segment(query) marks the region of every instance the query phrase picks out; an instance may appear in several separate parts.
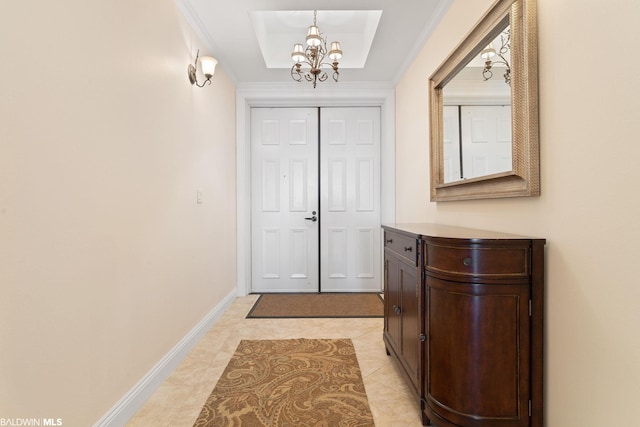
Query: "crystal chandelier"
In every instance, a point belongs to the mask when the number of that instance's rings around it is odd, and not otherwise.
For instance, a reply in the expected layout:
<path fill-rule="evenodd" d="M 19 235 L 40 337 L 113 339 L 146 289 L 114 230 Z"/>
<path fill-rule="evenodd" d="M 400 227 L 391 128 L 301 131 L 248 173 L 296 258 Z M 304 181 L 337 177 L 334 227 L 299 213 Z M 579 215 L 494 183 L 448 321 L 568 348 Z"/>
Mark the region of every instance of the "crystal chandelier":
<path fill-rule="evenodd" d="M 291 69 L 291 75 L 294 80 L 301 82 L 303 76 L 308 82 L 312 82 L 314 89 L 318 81 L 323 82 L 328 78 L 328 73 L 321 68 L 326 67 L 331 67 L 333 71 L 333 79 L 337 82 L 339 77 L 338 64 L 338 60 L 342 58 L 342 52 L 340 42 L 336 41 L 331 42 L 330 50 L 327 50 L 326 41 L 316 24 L 317 11 L 314 9 L 314 14 L 313 25 L 309 26 L 308 33 L 306 37 L 306 48 L 301 43 L 295 44 L 291 57 L 295 63 Z M 302 66 L 303 62 L 309 70 L 303 71 Z M 323 62 L 326 56 L 333 62 Z"/>
<path fill-rule="evenodd" d="M 511 81 L 510 71 L 511 71 L 509 62 L 506 57 L 510 50 L 510 30 L 509 28 L 500 34 L 500 47 L 496 52 L 496 50 L 491 42 L 481 53 L 481 57 L 485 60 L 485 65 L 482 74 L 485 81 L 486 81 L 493 77 L 492 67 L 496 64 L 503 64 L 506 68 L 504 75 L 505 83 L 510 85 Z M 495 60 L 491 60 L 496 55 L 499 59 Z"/>

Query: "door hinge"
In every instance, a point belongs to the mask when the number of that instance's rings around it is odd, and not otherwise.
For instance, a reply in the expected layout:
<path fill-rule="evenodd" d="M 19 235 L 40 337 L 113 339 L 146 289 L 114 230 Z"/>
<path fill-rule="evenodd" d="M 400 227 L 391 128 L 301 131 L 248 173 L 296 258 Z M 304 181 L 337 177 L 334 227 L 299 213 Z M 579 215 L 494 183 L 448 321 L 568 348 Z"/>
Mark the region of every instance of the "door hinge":
<path fill-rule="evenodd" d="M 530 399 L 528 402 L 528 403 L 529 408 L 528 406 L 529 417 L 533 416 L 532 415 L 532 403 Z"/>
<path fill-rule="evenodd" d="M 530 298 L 528 303 L 529 307 L 529 315 L 531 318 L 532 314 L 532 301 Z"/>

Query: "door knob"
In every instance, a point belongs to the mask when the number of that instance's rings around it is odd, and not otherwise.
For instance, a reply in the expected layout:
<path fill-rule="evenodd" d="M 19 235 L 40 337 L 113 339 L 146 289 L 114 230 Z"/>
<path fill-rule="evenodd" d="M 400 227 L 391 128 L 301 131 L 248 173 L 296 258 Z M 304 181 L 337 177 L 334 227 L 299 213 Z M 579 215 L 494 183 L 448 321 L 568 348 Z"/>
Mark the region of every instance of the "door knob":
<path fill-rule="evenodd" d="M 315 211 L 313 211 L 311 217 L 306 217 L 303 219 L 308 220 L 312 220 L 310 221 L 315 222 L 317 221 L 317 217 L 316 216 L 317 212 Z"/>

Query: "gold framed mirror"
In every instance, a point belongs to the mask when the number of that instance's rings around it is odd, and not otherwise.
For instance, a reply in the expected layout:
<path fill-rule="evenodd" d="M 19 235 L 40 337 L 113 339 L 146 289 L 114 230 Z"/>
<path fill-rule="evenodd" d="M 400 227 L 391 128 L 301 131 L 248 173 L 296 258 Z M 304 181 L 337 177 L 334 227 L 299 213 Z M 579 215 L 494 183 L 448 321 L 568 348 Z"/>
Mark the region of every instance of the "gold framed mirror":
<path fill-rule="evenodd" d="M 430 162 L 431 174 L 430 201 L 445 201 L 530 196 L 540 195 L 539 160 L 536 0 L 497 0 L 464 39 L 431 76 L 429 81 L 430 103 Z M 477 124 L 483 122 L 484 116 L 474 116 L 476 109 L 464 106 L 485 106 L 498 111 L 494 122 L 487 129 L 497 128 L 493 136 Z M 457 107 L 457 122 L 445 124 L 445 107 Z M 478 64 L 477 82 L 459 81 L 474 73 L 474 64 Z M 458 145 L 459 151 L 445 149 L 445 144 Z M 469 141 L 463 139 L 463 135 L 471 135 Z M 501 88 L 497 93 L 489 87 Z M 489 150 L 486 154 L 476 150 Z M 490 108 L 481 108 L 483 113 Z M 494 123 L 505 123 L 501 127 Z M 479 99 L 484 91 L 486 96 Z"/>

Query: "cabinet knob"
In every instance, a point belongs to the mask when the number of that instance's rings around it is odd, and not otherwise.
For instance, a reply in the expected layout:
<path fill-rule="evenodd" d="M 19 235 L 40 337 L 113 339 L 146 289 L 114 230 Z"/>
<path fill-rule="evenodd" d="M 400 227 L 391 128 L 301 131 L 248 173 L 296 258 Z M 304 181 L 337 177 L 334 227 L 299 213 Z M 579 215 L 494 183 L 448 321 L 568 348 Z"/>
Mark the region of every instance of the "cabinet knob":
<path fill-rule="evenodd" d="M 393 239 L 388 239 L 387 238 L 386 243 L 391 244 L 393 241 Z"/>
<path fill-rule="evenodd" d="M 413 248 L 412 246 L 407 246 L 409 247 L 404 247 L 404 251 L 407 252 L 412 252 Z"/>
<path fill-rule="evenodd" d="M 400 314 L 401 312 L 401 308 L 396 305 L 393 306 L 393 310 L 396 314 Z"/>
<path fill-rule="evenodd" d="M 463 265 L 466 266 L 470 266 L 472 263 L 472 259 L 468 257 L 463 259 Z"/>

